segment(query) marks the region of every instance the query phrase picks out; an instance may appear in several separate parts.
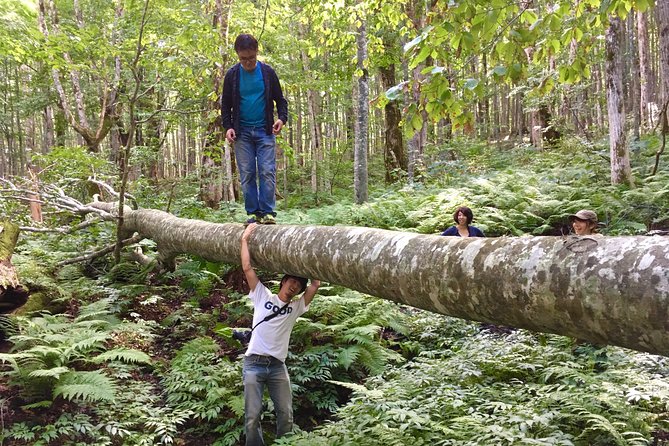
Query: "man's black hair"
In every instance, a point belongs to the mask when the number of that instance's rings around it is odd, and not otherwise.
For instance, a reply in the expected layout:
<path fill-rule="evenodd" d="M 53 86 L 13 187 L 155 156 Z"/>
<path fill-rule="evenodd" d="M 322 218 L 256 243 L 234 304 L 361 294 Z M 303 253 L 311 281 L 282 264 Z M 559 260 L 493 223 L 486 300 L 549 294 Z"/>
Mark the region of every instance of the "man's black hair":
<path fill-rule="evenodd" d="M 301 285 L 301 290 L 296 294 L 300 294 L 302 293 L 306 290 L 307 286 L 308 279 L 306 278 L 301 277 L 287 274 L 283 276 L 281 280 L 279 289 L 281 289 L 285 281 L 289 279 L 290 278 L 292 278 L 298 281 Z"/>
<path fill-rule="evenodd" d="M 234 48 L 236 52 L 245 50 L 249 50 L 258 51 L 258 42 L 255 37 L 250 34 L 241 34 L 237 36 L 235 41 Z"/>

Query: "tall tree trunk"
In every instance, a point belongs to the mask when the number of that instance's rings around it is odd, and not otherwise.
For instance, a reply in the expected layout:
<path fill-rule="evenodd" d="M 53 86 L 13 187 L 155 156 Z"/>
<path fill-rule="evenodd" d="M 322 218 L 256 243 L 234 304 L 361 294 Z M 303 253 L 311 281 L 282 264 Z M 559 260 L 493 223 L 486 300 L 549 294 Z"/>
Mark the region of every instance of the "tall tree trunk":
<path fill-rule="evenodd" d="M 533 146 L 539 148 L 543 148 L 543 137 L 544 123 L 540 115 L 540 111 L 537 109 L 533 109 L 529 112 L 530 122 L 530 140 Z M 528 64 L 532 64 L 532 59 L 534 51 L 534 48 L 525 48 L 525 52 Z"/>
<path fill-rule="evenodd" d="M 249 241 L 253 264 L 260 269 L 317 278 L 389 300 L 456 317 L 571 336 L 597 343 L 617 345 L 663 355 L 669 354 L 669 333 L 666 316 L 669 312 L 669 239 L 662 237 L 517 237 L 464 239 L 355 227 L 293 226 L 276 225 L 258 227 Z M 157 243 L 161 262 L 170 265 L 179 253 L 193 253 L 213 261 L 239 264 L 240 238 L 244 228 L 239 224 L 218 224 L 178 218 L 161 211 L 146 209 L 132 211 L 127 209 L 125 235 L 135 231 Z M 113 208 L 107 203 L 98 203 L 96 207 Z"/>
<path fill-rule="evenodd" d="M 322 131 L 319 118 L 320 114 L 320 109 L 318 101 L 318 94 L 310 84 L 307 88 L 306 98 L 308 113 L 308 125 L 311 143 L 311 163 L 310 167 L 311 187 L 311 193 L 318 193 L 318 172 L 317 168 L 318 156 L 322 149 Z M 308 74 L 310 70 L 310 64 L 308 55 L 303 47 L 300 53 L 303 72 Z M 307 33 L 305 27 L 300 24 L 299 31 L 301 38 L 305 38 Z"/>
<path fill-rule="evenodd" d="M 648 128 L 652 125 L 649 119 L 648 106 L 650 99 L 651 76 L 650 69 L 650 53 L 648 41 L 647 19 L 645 12 L 636 12 L 637 34 L 637 38 L 639 61 L 639 96 L 641 119 L 641 124 L 643 128 Z"/>
<path fill-rule="evenodd" d="M 128 119 L 129 123 L 128 136 L 125 146 L 122 151 L 121 166 L 122 166 L 120 178 L 119 198 L 117 210 L 118 223 L 116 243 L 114 251 L 114 258 L 115 264 L 119 264 L 121 251 L 123 246 L 125 217 L 124 213 L 127 207 L 124 205 L 125 201 L 125 196 L 130 170 L 130 160 L 131 150 L 134 146 L 134 140 L 136 128 L 138 123 L 136 119 L 135 108 L 140 95 L 140 90 L 142 86 L 142 79 L 138 73 L 140 68 L 139 63 L 145 47 L 142 42 L 148 12 L 149 0 L 145 0 L 139 25 L 139 30 L 136 44 L 134 57 L 131 63 L 130 69 L 134 76 L 134 83 L 131 87 L 128 103 Z"/>
<path fill-rule="evenodd" d="M 51 105 L 48 105 L 44 108 L 43 115 L 44 128 L 43 133 L 44 136 L 41 151 L 42 154 L 46 154 L 54 147 L 55 143 L 55 137 L 54 122 L 53 109 Z"/>
<path fill-rule="evenodd" d="M 402 132 L 400 128 L 401 118 L 402 120 L 401 112 L 397 101 L 390 101 L 384 106 L 385 120 L 385 138 L 384 151 L 385 179 L 386 183 L 391 183 L 398 180 L 397 174 L 397 170 L 406 171 L 408 162 L 404 144 Z M 383 89 L 388 90 L 396 85 L 395 70 L 395 64 L 379 68 Z"/>
<path fill-rule="evenodd" d="M 629 104 L 631 107 L 633 118 L 632 131 L 634 140 L 639 140 L 640 136 L 641 119 L 640 100 L 640 63 L 638 51 L 638 46 L 636 40 L 636 18 L 633 10 L 629 15 L 626 21 L 627 29 L 627 43 L 629 54 L 628 60 L 630 66 L 628 67 L 631 77 L 629 84 L 631 87 L 629 90 Z"/>
<path fill-rule="evenodd" d="M 366 65 L 368 60 L 366 27 L 365 18 L 362 18 L 360 26 L 358 27 L 356 40 L 357 44 L 357 69 L 359 73 L 358 80 L 358 102 L 356 110 L 356 121 L 354 159 L 354 194 L 356 204 L 362 204 L 368 200 L 368 169 L 367 164 L 369 107 L 368 103 L 369 99 L 368 71 Z"/>
<path fill-rule="evenodd" d="M 606 31 L 606 86 L 610 144 L 611 182 L 615 184 L 624 184 L 633 185 L 628 147 L 627 147 L 624 127 L 625 121 L 624 100 L 622 78 L 622 70 L 623 70 L 621 45 L 622 25 L 619 17 L 610 16 L 609 25 Z"/>
<path fill-rule="evenodd" d="M 656 3 L 657 17 L 659 28 L 659 55 L 660 75 L 662 80 L 661 85 L 661 109 L 665 110 L 669 109 L 669 80 L 669 0 L 658 0 Z"/>
<path fill-rule="evenodd" d="M 205 137 L 201 160 L 200 185 L 200 198 L 208 208 L 218 209 L 220 202 L 225 195 L 228 199 L 231 194 L 223 190 L 232 184 L 232 178 L 227 176 L 227 169 L 229 162 L 230 151 L 224 149 L 224 138 L 220 110 L 220 99 L 219 94 L 222 90 L 222 82 L 229 63 L 226 51 L 228 47 L 229 22 L 232 0 L 216 0 L 213 15 L 213 27 L 218 30 L 220 63 L 214 64 L 213 77 L 213 84 L 218 100 L 209 100 L 207 106 L 209 110 L 215 112 L 216 118 L 210 120 Z M 225 169 L 225 176 L 221 175 L 221 169 Z"/>
<path fill-rule="evenodd" d="M 413 184 L 420 172 L 420 168 L 422 165 L 422 155 L 426 132 L 426 114 L 423 109 L 424 105 L 421 98 L 420 86 L 424 77 L 421 72 L 424 67 L 424 64 L 420 64 L 410 71 L 411 79 L 411 86 L 412 102 L 417 105 L 422 121 L 421 127 L 412 135 L 407 144 L 408 165 L 407 170 L 408 183 Z M 426 18 L 427 8 L 425 0 L 419 0 L 405 3 L 406 13 L 412 23 L 414 32 L 418 35 L 422 32 L 426 25 Z"/>

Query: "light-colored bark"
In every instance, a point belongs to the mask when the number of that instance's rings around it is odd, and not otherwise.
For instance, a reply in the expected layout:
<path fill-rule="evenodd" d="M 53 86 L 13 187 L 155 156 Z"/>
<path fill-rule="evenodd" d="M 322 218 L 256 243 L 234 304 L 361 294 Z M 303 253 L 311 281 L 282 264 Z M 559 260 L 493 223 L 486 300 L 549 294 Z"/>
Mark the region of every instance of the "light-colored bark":
<path fill-rule="evenodd" d="M 218 209 L 220 201 L 225 197 L 229 199 L 231 197 L 226 188 L 232 188 L 232 175 L 227 175 L 230 168 L 229 162 L 230 150 L 224 146 L 224 132 L 220 116 L 220 99 L 207 101 L 208 110 L 215 112 L 216 118 L 210 120 L 204 140 L 200 174 L 200 198 L 208 208 Z M 212 11 L 213 19 L 213 26 L 218 30 L 219 38 L 219 55 L 222 61 L 214 65 L 213 74 L 213 88 L 217 94 L 221 92 L 225 71 L 228 67 L 228 57 L 226 52 L 228 48 L 229 21 L 231 10 L 232 0 L 216 0 Z M 234 194 L 232 200 L 226 201 L 234 201 Z"/>
<path fill-rule="evenodd" d="M 357 32 L 356 40 L 357 44 L 357 68 L 360 73 L 358 77 L 358 89 L 356 113 L 355 141 L 354 150 L 354 199 L 357 204 L 361 204 L 367 201 L 368 197 L 368 174 L 367 157 L 369 129 L 369 87 L 368 72 L 366 66 L 368 57 L 366 24 L 363 18 Z"/>
<path fill-rule="evenodd" d="M 629 102 L 627 106 L 631 111 L 633 119 L 632 129 L 633 140 L 639 141 L 640 136 L 640 129 L 642 120 L 640 102 L 641 91 L 640 80 L 641 75 L 639 54 L 636 39 L 636 18 L 633 10 L 626 20 L 627 30 L 626 34 L 629 57 L 629 61 L 628 65 L 630 72 L 630 86 L 628 93 Z"/>
<path fill-rule="evenodd" d="M 661 81 L 662 98 L 660 108 L 664 108 L 669 101 L 669 0 L 658 0 L 656 4 L 657 16 L 657 20 L 659 28 L 659 61 Z"/>
<path fill-rule="evenodd" d="M 571 336 L 597 343 L 617 345 L 663 355 L 669 354 L 669 237 L 511 237 L 465 239 L 355 227 L 275 226 L 259 226 L 249 242 L 254 266 L 262 269 L 316 278 L 396 302 L 455 317 Z M 218 224 L 178 218 L 161 211 L 126 209 L 125 231 L 136 231 L 157 243 L 161 261 L 169 263 L 180 253 L 193 253 L 213 261 L 239 263 L 240 241 L 244 226 L 237 224 Z M 105 203 L 95 203 L 95 207 L 104 207 Z"/>
<path fill-rule="evenodd" d="M 647 20 L 645 12 L 637 12 L 636 16 L 637 30 L 637 42 L 638 46 L 640 77 L 639 75 L 640 98 L 640 109 L 642 124 L 643 128 L 649 128 L 652 124 L 650 121 L 650 115 L 648 111 L 648 104 L 650 101 L 651 82 L 650 61 L 650 52 L 648 42 Z"/>
<path fill-rule="evenodd" d="M 633 184 L 629 153 L 626 142 L 625 131 L 625 118 L 623 85 L 622 80 L 623 74 L 622 51 L 621 43 L 622 27 L 620 18 L 611 16 L 609 20 L 609 26 L 606 31 L 606 89 L 610 145 L 611 180 L 612 184 Z"/>

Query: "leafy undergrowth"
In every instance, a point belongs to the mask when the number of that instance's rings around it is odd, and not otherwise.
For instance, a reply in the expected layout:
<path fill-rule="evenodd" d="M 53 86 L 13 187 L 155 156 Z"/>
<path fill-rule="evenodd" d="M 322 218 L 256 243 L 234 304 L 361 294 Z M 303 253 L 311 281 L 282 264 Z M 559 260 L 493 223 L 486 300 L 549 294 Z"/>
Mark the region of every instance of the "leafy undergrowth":
<path fill-rule="evenodd" d="M 431 328 L 422 335 L 434 349 L 420 351 L 419 355 L 403 366 L 389 368 L 382 374 L 368 379 L 364 385 L 337 383 L 354 391 L 351 401 L 337 413 L 336 419 L 310 432 L 303 432 L 277 443 L 287 445 L 506 445 L 632 445 L 665 444 L 669 427 L 667 408 L 669 401 L 669 363 L 666 358 L 632 352 L 618 348 L 587 345 L 574 346 L 572 340 L 560 336 L 537 334 L 521 330 L 502 335 L 470 329 L 468 335 L 453 337 L 447 333 L 440 334 L 451 325 L 462 326 L 464 322 L 451 319 L 422 315 Z"/>
<path fill-rule="evenodd" d="M 311 307 L 294 329 L 288 362 L 294 393 L 295 419 L 302 431 L 276 443 L 294 445 L 612 445 L 664 444 L 669 437 L 667 359 L 616 348 L 576 344 L 571 339 L 461 321 L 416 310 L 325 284 Z M 180 258 L 176 271 L 167 274 L 127 261 L 113 267 L 108 257 L 55 269 L 55 263 L 114 241 L 113 226 L 102 224 L 65 237 L 45 234 L 23 237 L 13 259 L 26 286 L 44 296 L 41 313 L 26 307 L 22 316 L 0 319 L 0 330 L 11 339 L 0 355 L 0 445 L 236 445 L 242 436 L 243 407 L 240 359 L 243 347 L 231 337 L 231 327 L 248 327 L 252 314 L 242 273 L 233 266 L 209 263 L 194 256 Z M 453 208 L 463 204 L 473 207 L 477 224 L 489 235 L 557 235 L 568 231 L 567 215 L 583 207 L 598 211 L 605 234 L 638 234 L 665 227 L 669 218 L 669 172 L 662 170 L 652 177 L 644 176 L 644 168 L 636 167 L 636 189 L 610 185 L 604 148 L 573 140 L 558 150 L 539 152 L 526 147 L 500 148 L 470 143 L 429 150 L 420 184 L 371 188 L 372 201 L 362 206 L 352 204 L 348 195 L 321 197 L 292 195 L 280 203 L 278 223 L 359 225 L 432 234 L 451 224 Z M 245 212 L 240 204 L 225 204 L 218 210 L 205 209 L 195 198 L 195 183 L 185 182 L 171 210 L 179 216 L 216 222 L 243 221 Z M 169 200 L 170 187 L 164 194 L 140 180 L 133 190 L 143 204 L 162 209 Z M 272 439 L 273 415 L 270 402 L 263 419 L 267 439 Z M 147 255 L 155 255 L 155 243 L 146 240 L 139 245 Z M 276 275 L 262 274 L 264 283 L 277 287 Z M 636 154 L 635 166 L 644 165 L 643 151 Z"/>

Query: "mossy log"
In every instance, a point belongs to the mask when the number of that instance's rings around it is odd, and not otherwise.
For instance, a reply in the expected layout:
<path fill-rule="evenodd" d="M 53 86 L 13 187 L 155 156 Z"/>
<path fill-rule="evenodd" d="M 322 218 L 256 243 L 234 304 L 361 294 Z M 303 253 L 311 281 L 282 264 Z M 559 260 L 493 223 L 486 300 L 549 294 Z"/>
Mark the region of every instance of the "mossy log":
<path fill-rule="evenodd" d="M 473 320 L 571 336 L 595 343 L 616 345 L 663 355 L 669 354 L 669 237 L 526 237 L 470 238 L 444 237 L 357 227 L 275 226 L 259 226 L 249 242 L 254 265 L 262 269 L 317 278 L 389 300 L 442 314 Z M 219 224 L 178 218 L 164 212 L 153 210 L 135 210 L 126 214 L 125 229 L 138 232 L 156 242 L 162 259 L 168 263 L 179 253 L 193 253 L 213 261 L 239 263 L 240 238 L 244 228 L 239 224 Z"/>
<path fill-rule="evenodd" d="M 18 276 L 14 267 L 11 262 L 11 258 L 18 239 L 20 231 L 18 226 L 5 219 L 0 226 L 0 313 L 9 313 L 24 304 L 28 297 L 28 292 L 20 285 Z"/>

